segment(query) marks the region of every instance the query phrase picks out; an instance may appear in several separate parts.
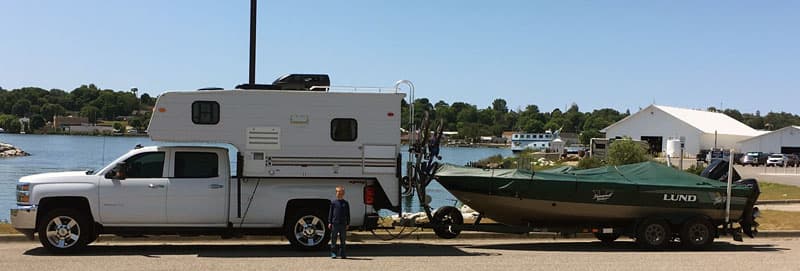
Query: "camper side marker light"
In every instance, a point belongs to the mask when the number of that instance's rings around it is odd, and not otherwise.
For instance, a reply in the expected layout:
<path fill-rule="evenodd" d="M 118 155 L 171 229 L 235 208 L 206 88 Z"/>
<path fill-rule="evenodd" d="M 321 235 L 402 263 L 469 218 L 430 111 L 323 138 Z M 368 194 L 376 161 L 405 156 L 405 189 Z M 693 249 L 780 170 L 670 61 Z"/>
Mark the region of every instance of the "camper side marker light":
<path fill-rule="evenodd" d="M 166 112 L 166 108 L 160 107 L 159 106 L 158 111 L 162 113 Z"/>
<path fill-rule="evenodd" d="M 387 115 L 387 117 L 393 117 L 394 115 L 394 113 L 392 112 L 388 112 Z"/>

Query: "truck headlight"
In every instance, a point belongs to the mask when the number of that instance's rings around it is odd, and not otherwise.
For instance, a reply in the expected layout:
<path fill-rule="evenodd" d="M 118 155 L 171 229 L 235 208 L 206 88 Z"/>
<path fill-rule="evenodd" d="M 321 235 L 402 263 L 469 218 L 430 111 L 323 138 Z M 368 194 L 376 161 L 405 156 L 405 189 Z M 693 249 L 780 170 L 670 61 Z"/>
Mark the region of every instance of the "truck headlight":
<path fill-rule="evenodd" d="M 28 183 L 19 183 L 18 182 L 16 191 L 17 199 L 17 203 L 24 204 L 29 204 L 30 202 L 30 184 Z"/>

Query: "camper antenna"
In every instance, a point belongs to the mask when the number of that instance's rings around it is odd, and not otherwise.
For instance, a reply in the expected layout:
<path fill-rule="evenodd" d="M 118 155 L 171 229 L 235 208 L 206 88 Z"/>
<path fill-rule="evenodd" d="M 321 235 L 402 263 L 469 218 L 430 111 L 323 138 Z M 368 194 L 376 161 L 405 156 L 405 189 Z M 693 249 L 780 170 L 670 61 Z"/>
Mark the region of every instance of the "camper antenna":
<path fill-rule="evenodd" d="M 250 19 L 250 37 L 249 60 L 249 85 L 255 85 L 255 73 L 256 51 L 256 22 L 257 4 L 257 0 L 251 0 Z"/>

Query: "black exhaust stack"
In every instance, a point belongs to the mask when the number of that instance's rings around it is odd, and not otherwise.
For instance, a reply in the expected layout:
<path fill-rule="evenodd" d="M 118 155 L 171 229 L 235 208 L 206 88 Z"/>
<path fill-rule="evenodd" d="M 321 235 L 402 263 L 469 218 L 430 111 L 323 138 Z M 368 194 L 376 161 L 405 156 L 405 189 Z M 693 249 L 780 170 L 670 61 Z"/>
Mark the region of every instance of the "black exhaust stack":
<path fill-rule="evenodd" d="M 249 78 L 248 85 L 255 85 L 255 76 L 256 54 L 256 28 L 257 0 L 251 0 L 250 21 L 250 41 L 249 64 Z"/>

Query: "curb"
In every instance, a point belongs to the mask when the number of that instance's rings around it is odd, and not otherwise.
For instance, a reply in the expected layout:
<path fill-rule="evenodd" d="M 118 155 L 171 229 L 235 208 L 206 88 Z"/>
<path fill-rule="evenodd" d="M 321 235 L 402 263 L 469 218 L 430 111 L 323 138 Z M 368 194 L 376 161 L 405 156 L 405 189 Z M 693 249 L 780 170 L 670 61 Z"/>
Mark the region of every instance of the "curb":
<path fill-rule="evenodd" d="M 228 239 L 223 239 L 217 236 L 195 236 L 189 237 L 170 235 L 138 237 L 121 237 L 113 235 L 103 235 L 98 238 L 97 243 L 110 242 L 187 242 L 210 241 L 287 241 L 283 236 L 245 236 L 240 238 Z M 563 235 L 556 233 L 539 233 L 517 234 L 489 233 L 479 232 L 463 232 L 455 239 L 549 239 L 553 240 L 564 239 L 595 239 L 592 233 L 579 233 L 571 235 Z M 774 231 L 759 231 L 755 239 L 762 238 L 800 238 L 800 230 L 776 230 Z M 380 233 L 375 236 L 368 232 L 353 232 L 348 234 L 348 240 L 359 242 L 379 241 L 382 239 L 387 239 L 392 236 L 384 233 Z M 432 232 L 417 232 L 397 240 L 454 240 L 452 239 L 443 239 L 437 236 Z M 0 242 L 38 242 L 38 240 L 28 240 L 23 234 L 0 234 Z"/>

